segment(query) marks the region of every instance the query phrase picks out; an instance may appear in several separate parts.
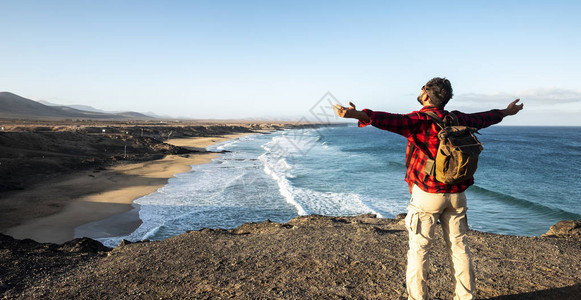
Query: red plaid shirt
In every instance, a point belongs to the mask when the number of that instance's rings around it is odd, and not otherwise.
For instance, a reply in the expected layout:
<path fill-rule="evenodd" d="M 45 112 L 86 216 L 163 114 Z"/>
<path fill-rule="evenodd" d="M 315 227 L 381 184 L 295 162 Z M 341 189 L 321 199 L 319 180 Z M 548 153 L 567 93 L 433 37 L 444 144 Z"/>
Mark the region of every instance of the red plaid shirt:
<path fill-rule="evenodd" d="M 370 123 L 365 123 L 359 122 L 359 127 L 363 127 L 371 125 L 380 129 L 387 130 L 402 135 L 408 139 L 408 143 L 406 151 L 406 157 L 411 155 L 410 162 L 406 174 L 405 180 L 409 185 L 411 191 L 414 184 L 423 190 L 430 193 L 458 193 L 464 191 L 475 182 L 473 178 L 463 182 L 455 184 L 445 184 L 435 180 L 435 176 L 426 176 L 424 170 L 427 159 L 427 155 L 423 152 L 427 149 L 434 158 L 436 155 L 439 143 L 437 135 L 440 129 L 427 115 L 422 114 L 417 111 L 407 114 L 395 114 L 364 109 L 363 111 L 370 117 Z M 499 110 L 491 110 L 486 112 L 467 114 L 457 111 L 452 111 L 457 117 L 460 125 L 472 127 L 479 129 L 498 123 L 503 120 L 503 113 Z M 423 107 L 420 112 L 431 111 L 436 113 L 442 120 L 448 112 L 439 108 Z M 410 146 L 413 142 L 417 149 L 410 154 Z"/>

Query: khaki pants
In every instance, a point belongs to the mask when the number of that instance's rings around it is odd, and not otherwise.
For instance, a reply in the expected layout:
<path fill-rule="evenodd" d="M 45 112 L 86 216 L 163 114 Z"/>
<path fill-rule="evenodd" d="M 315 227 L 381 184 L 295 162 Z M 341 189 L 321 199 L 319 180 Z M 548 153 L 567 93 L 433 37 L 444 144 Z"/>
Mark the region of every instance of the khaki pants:
<path fill-rule="evenodd" d="M 464 193 L 428 193 L 415 186 L 412 190 L 412 198 L 408 207 L 408 213 L 405 220 L 409 235 L 409 246 L 406 280 L 408 299 L 428 299 L 428 294 L 426 282 L 429 266 L 428 254 L 429 248 L 434 236 L 434 231 L 438 218 L 442 226 L 444 238 L 450 255 L 451 255 L 455 287 L 455 294 L 454 299 L 474 299 L 475 286 L 472 259 L 465 237 L 468 228 L 466 216 L 466 198 Z"/>

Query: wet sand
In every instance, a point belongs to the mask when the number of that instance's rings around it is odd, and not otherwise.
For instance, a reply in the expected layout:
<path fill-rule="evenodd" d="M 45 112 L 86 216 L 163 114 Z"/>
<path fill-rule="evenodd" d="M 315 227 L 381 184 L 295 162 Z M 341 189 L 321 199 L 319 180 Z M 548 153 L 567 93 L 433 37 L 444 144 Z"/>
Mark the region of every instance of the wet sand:
<path fill-rule="evenodd" d="M 130 164 L 120 164 L 102 171 L 82 171 L 38 185 L 31 189 L 11 195 L 12 201 L 24 202 L 29 199 L 40 201 L 50 201 L 51 206 L 62 207 L 61 212 L 40 218 L 33 218 L 20 225 L 7 229 L 5 233 L 19 239 L 29 238 L 39 242 L 63 243 L 77 237 L 85 236 L 95 238 L 124 235 L 134 231 L 141 223 L 136 209 L 132 203 L 135 199 L 154 192 L 165 185 L 175 174 L 189 171 L 192 165 L 206 163 L 219 154 L 216 153 L 195 153 L 180 155 L 169 155 L 162 159 Z M 214 137 L 200 137 L 173 139 L 166 142 L 170 144 L 200 151 L 213 144 L 236 138 L 250 133 L 238 133 Z"/>

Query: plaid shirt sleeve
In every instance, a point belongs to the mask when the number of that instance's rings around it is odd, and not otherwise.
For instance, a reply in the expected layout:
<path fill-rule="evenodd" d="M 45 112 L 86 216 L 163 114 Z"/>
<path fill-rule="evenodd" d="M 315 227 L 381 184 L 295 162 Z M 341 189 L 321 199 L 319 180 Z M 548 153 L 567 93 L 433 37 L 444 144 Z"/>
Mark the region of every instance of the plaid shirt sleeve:
<path fill-rule="evenodd" d="M 408 139 L 408 145 L 406 151 L 406 157 L 410 158 L 406 174 L 405 180 L 409 185 L 410 193 L 414 184 L 423 190 L 430 193 L 457 193 L 462 192 L 475 182 L 473 178 L 461 183 L 447 185 L 437 181 L 433 176 L 427 176 L 424 171 L 427 159 L 436 155 L 439 144 L 439 140 L 437 136 L 439 129 L 435 123 L 426 115 L 418 112 L 414 112 L 407 114 L 395 114 L 383 112 L 377 112 L 367 109 L 362 110 L 371 118 L 368 123 L 359 122 L 359 127 L 371 125 L 380 129 L 387 130 L 402 135 Z M 472 127 L 479 129 L 487 127 L 500 122 L 503 118 L 503 113 L 499 110 L 492 110 L 486 112 L 467 114 L 457 111 L 452 112 L 457 116 L 460 125 Z M 422 108 L 420 112 L 428 110 L 435 112 L 441 119 L 448 113 L 443 110 L 435 108 Z M 416 146 L 412 152 L 412 143 Z"/>
<path fill-rule="evenodd" d="M 457 111 L 452 111 L 457 117 L 460 125 L 472 127 L 479 129 L 485 128 L 498 123 L 501 122 L 504 116 L 501 110 L 495 109 L 489 111 L 477 113 L 467 114 Z"/>
<path fill-rule="evenodd" d="M 371 125 L 380 129 L 390 131 L 406 137 L 409 137 L 418 132 L 424 131 L 427 125 L 424 118 L 417 112 L 413 112 L 409 114 L 396 114 L 374 111 L 367 109 L 362 110 L 369 116 L 370 120 L 368 123 L 359 122 L 359 127 L 364 127 L 368 125 Z"/>

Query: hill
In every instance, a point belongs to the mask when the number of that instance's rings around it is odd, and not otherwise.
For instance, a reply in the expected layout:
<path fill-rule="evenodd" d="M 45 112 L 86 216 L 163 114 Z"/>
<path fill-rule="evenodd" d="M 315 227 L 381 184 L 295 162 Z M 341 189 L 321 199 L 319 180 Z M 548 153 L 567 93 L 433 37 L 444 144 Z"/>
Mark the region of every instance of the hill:
<path fill-rule="evenodd" d="M 103 110 L 87 105 L 64 105 L 53 103 L 43 100 L 36 101 L 47 106 L 58 107 L 67 107 L 88 112 L 93 112 L 109 114 L 114 114 L 127 117 L 128 118 L 137 118 L 141 120 L 148 119 L 156 119 L 154 118 L 163 119 L 172 119 L 172 116 L 166 116 L 158 115 L 152 112 L 143 113 L 127 111 L 128 112 L 122 111 L 107 111 Z"/>
<path fill-rule="evenodd" d="M 88 111 L 66 106 L 51 106 L 40 103 L 20 96 L 9 92 L 0 92 L 0 107 L 3 107 L 0 111 L 0 118 L 5 119 L 22 119 L 45 120 L 80 119 L 109 120 L 150 120 L 156 118 L 135 112 L 109 113 L 96 111 Z"/>

